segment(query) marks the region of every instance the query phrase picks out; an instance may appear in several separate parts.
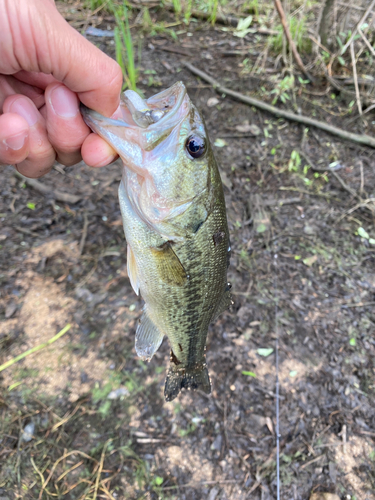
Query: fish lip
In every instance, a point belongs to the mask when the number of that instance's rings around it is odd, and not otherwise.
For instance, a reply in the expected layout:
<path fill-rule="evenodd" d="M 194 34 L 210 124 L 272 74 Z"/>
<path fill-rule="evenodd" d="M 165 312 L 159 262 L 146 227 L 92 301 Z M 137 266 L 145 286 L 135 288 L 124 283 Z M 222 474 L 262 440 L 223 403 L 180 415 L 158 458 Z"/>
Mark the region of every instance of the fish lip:
<path fill-rule="evenodd" d="M 176 87 L 178 92 L 176 101 L 172 107 L 161 119 L 154 123 L 150 124 L 147 128 L 143 129 L 148 131 L 156 129 L 163 125 L 174 117 L 180 108 L 187 93 L 186 87 L 183 82 L 179 81 L 164 91 L 159 93 L 164 95 L 159 99 L 166 99 L 169 94 L 176 94 Z M 127 127 L 138 130 L 143 128 L 135 124 L 131 124 L 123 120 L 114 119 L 105 117 L 96 111 L 88 107 L 81 103 L 80 106 L 81 113 L 86 124 L 91 128 L 93 124 L 91 120 L 99 122 L 105 121 L 105 125 L 110 125 L 122 127 Z M 146 102 L 151 101 L 156 98 L 158 94 L 149 98 Z M 153 102 L 152 103 L 152 109 L 158 109 Z M 128 109 L 124 101 L 122 99 L 122 105 Z"/>

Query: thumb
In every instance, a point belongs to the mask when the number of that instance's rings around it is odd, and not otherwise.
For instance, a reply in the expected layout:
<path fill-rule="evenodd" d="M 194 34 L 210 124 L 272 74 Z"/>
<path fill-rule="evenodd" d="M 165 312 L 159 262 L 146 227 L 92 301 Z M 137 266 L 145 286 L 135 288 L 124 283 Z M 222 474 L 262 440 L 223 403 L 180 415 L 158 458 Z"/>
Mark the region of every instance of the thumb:
<path fill-rule="evenodd" d="M 5 55 L 0 62 L 0 73 L 12 74 L 22 70 L 50 74 L 78 94 L 80 100 L 87 106 L 105 115 L 110 116 L 118 106 L 122 83 L 122 77 L 121 70 L 118 64 L 83 37 L 64 20 L 50 0 L 13 0 L 0 3 L 0 44 L 5 51 Z"/>

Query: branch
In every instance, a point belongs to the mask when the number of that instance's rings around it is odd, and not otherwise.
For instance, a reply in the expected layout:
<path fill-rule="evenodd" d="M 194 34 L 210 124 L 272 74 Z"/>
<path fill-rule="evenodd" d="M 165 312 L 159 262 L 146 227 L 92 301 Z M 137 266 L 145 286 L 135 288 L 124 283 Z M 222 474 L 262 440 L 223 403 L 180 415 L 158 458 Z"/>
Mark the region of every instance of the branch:
<path fill-rule="evenodd" d="M 375 137 L 371 137 L 367 135 L 363 135 L 352 133 L 311 118 L 291 112 L 279 109 L 262 101 L 255 98 L 249 97 L 220 85 L 216 80 L 194 66 L 187 62 L 183 62 L 184 66 L 194 74 L 198 76 L 203 80 L 211 84 L 216 91 L 221 94 L 226 94 L 240 101 L 268 112 L 278 117 L 315 127 L 337 136 L 343 139 L 375 148 Z"/>
<path fill-rule="evenodd" d="M 352 42 L 354 38 L 357 33 L 357 30 L 360 29 L 363 24 L 375 5 L 375 0 L 373 0 L 360 20 L 353 30 L 353 31 L 349 39 L 346 44 L 342 48 L 340 52 L 342 54 L 344 54 L 349 46 Z"/>
<path fill-rule="evenodd" d="M 25 183 L 33 188 L 40 193 L 46 195 L 50 195 L 58 201 L 75 204 L 83 198 L 83 197 L 72 194 L 56 190 L 46 185 L 35 179 L 25 177 L 17 171 L 14 171 L 14 175 L 20 179 L 22 179 Z"/>
<path fill-rule="evenodd" d="M 305 67 L 300 57 L 294 42 L 291 35 L 287 22 L 283 8 L 280 0 L 274 0 L 277 11 L 278 11 L 283 28 L 290 47 L 296 62 L 298 66 L 304 75 L 308 78 L 310 82 L 314 82 L 314 80 L 308 72 Z"/>

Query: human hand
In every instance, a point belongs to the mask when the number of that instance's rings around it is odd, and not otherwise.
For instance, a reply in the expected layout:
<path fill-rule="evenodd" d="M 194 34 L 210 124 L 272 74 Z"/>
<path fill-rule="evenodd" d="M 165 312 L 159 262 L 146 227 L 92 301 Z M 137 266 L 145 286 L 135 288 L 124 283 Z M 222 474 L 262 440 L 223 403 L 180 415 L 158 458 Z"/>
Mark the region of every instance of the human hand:
<path fill-rule="evenodd" d="M 55 160 L 65 165 L 73 165 L 83 159 L 88 165 L 96 167 L 106 165 L 115 159 L 117 155 L 111 147 L 97 135 L 92 133 L 83 120 L 79 110 L 79 101 L 106 116 L 111 116 L 118 107 L 122 81 L 121 71 L 117 63 L 84 38 L 66 22 L 56 9 L 53 0 L 0 0 L 0 164 L 14 164 L 20 173 L 32 178 L 40 177 L 50 170 Z"/>

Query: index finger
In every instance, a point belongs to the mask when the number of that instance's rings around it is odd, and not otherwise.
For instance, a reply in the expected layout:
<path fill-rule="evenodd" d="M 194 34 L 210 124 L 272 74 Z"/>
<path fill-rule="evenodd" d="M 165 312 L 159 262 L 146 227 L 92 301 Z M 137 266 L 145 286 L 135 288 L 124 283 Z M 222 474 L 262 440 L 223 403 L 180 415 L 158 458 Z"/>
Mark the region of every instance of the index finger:
<path fill-rule="evenodd" d="M 13 0 L 0 6 L 0 16 L 2 9 L 7 8 L 7 17 L 10 27 L 9 34 L 5 34 L 5 43 L 7 35 L 13 37 L 12 51 L 14 56 L 8 62 L 17 72 L 22 70 L 50 74 L 59 81 L 78 94 L 80 100 L 87 106 L 106 116 L 110 116 L 118 106 L 122 83 L 122 74 L 119 65 L 82 36 L 64 20 L 50 0 L 36 0 L 32 2 L 25 0 Z M 15 43 L 18 34 L 21 43 Z"/>

